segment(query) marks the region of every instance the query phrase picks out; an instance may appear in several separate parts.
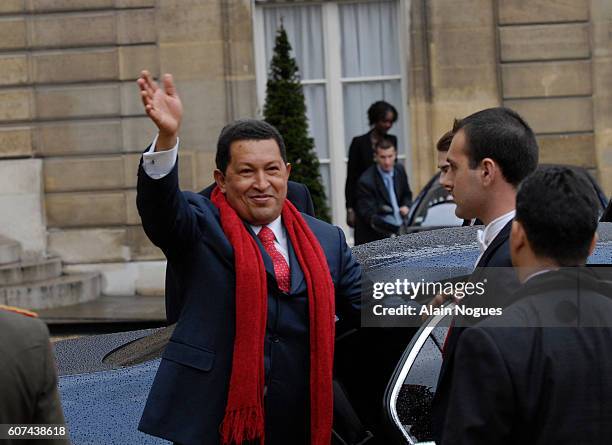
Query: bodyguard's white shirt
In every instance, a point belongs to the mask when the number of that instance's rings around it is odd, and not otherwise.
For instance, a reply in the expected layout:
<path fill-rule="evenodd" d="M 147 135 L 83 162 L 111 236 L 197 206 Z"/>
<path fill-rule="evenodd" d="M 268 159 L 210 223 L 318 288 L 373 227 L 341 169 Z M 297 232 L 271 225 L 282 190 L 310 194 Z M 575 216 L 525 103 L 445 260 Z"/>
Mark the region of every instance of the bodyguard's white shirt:
<path fill-rule="evenodd" d="M 485 251 L 507 223 L 515 217 L 516 211 L 514 210 L 498 217 L 487 225 L 484 230 L 477 230 L 477 238 L 480 251 L 480 255 L 476 261 L 475 265 L 477 265 Z"/>
<path fill-rule="evenodd" d="M 149 149 L 143 155 L 143 168 L 146 174 L 153 179 L 161 179 L 170 173 L 177 162 L 179 140 L 172 149 L 168 150 L 155 152 L 154 149 L 157 142 L 158 136 L 156 136 Z M 267 225 L 273 232 L 275 236 L 275 247 L 289 264 L 288 244 L 286 231 L 282 223 L 280 214 L 277 218 Z M 256 226 L 248 224 L 257 236 L 263 226 Z"/>

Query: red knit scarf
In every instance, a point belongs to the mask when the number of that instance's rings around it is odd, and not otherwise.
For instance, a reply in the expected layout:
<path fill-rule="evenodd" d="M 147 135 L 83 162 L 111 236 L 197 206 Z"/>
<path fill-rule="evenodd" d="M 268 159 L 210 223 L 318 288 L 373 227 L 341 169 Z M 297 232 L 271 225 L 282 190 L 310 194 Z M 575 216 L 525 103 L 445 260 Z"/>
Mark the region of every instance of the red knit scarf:
<path fill-rule="evenodd" d="M 212 194 L 212 202 L 219 209 L 222 227 L 234 250 L 236 279 L 236 328 L 233 355 L 233 361 L 225 416 L 220 429 L 223 444 L 241 444 L 247 440 L 258 440 L 264 444 L 264 416 L 263 401 L 264 379 L 264 341 L 267 313 L 267 284 L 266 273 L 262 257 L 256 241 L 248 232 L 240 218 L 217 186 Z M 330 445 L 333 411 L 332 377 L 335 327 L 335 310 L 334 289 L 325 255 L 318 241 L 298 211 L 289 201 L 285 200 L 282 212 L 282 220 L 306 280 L 309 302 L 310 352 L 310 421 L 311 445 Z"/>

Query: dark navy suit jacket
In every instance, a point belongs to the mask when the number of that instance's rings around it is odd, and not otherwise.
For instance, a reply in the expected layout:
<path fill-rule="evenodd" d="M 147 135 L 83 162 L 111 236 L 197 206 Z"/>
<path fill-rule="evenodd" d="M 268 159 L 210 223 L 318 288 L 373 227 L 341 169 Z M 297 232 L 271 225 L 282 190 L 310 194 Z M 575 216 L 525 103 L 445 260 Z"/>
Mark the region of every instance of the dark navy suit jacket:
<path fill-rule="evenodd" d="M 178 278 L 174 272 L 170 263 L 167 263 L 166 269 L 165 292 L 166 317 L 169 324 L 173 324 L 177 322 L 184 304 L 184 291 Z M 287 190 L 287 199 L 295 206 L 298 211 L 302 212 L 314 217 L 315 213 L 312 199 L 309 191 L 306 185 L 296 182 L 288 181 Z M 210 198 L 212 192 L 216 185 L 215 182 L 198 193 L 206 198 Z"/>
<path fill-rule="evenodd" d="M 471 282 L 482 281 L 485 277 L 490 280 L 488 285 L 494 283 L 495 288 L 487 289 L 484 298 L 495 292 L 496 301 L 503 302 L 505 306 L 511 303 L 513 294 L 520 286 L 518 278 L 512 269 L 509 239 L 512 224 L 512 220 L 504 226 L 485 251 L 480 259 L 474 272 L 470 277 Z M 453 374 L 452 369 L 455 361 L 456 347 L 461 335 L 467 327 L 461 326 L 454 326 L 449 333 L 445 345 L 442 364 L 433 401 L 432 412 L 432 429 L 436 443 L 442 443 L 443 428 L 446 416 L 454 414 L 447 412 L 449 396 L 451 391 Z M 503 268 L 496 270 L 488 270 L 489 275 L 486 268 Z M 480 302 L 474 302 L 474 307 L 478 306 Z"/>
<path fill-rule="evenodd" d="M 389 193 L 379 172 L 376 163 L 367 169 L 358 180 L 357 187 L 356 199 L 354 207 L 357 213 L 357 217 L 355 225 L 355 245 L 358 245 L 386 238 L 390 236 L 373 229 L 371 224 L 372 218 L 380 214 L 380 207 L 384 205 L 391 207 L 391 200 Z M 395 164 L 394 169 L 393 182 L 397 203 L 399 207 L 405 206 L 410 207 L 412 203 L 412 192 L 409 185 L 407 175 L 404 168 L 401 164 Z"/>
<path fill-rule="evenodd" d="M 504 310 L 501 316 L 491 317 L 465 330 L 458 342 L 447 418 L 445 423 L 443 444 L 463 445 L 558 444 L 608 444 L 612 435 L 612 383 L 609 377 L 612 373 L 612 357 L 609 352 L 612 341 L 612 290 L 591 269 L 573 268 L 548 272 L 529 279 L 514 297 L 516 301 Z"/>
<path fill-rule="evenodd" d="M 163 250 L 182 287 L 184 303 L 177 325 L 164 353 L 139 425 L 141 431 L 186 445 L 219 444 L 219 426 L 224 416 L 231 370 L 235 325 L 235 275 L 233 250 L 220 225 L 218 210 L 209 199 L 200 194 L 179 191 L 177 166 L 163 179 L 153 180 L 139 167 L 137 203 L 145 231 L 151 240 Z M 306 284 L 290 244 L 291 289 L 289 294 L 282 293 L 277 287 L 271 260 L 255 236 L 261 251 L 267 273 L 269 295 L 265 344 L 265 386 L 266 444 L 301 443 L 307 441 L 309 404 L 309 328 Z M 361 268 L 353 257 L 340 229 L 308 216 L 302 215 L 319 241 L 326 256 L 336 294 L 336 312 L 339 318 L 358 323 L 359 316 Z"/>

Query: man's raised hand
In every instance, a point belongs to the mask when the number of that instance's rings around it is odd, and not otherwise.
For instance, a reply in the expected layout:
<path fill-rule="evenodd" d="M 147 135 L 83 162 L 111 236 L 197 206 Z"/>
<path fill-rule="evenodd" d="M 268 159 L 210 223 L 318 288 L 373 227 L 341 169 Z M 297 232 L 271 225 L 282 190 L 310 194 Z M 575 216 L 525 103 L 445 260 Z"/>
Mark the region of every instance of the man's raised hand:
<path fill-rule="evenodd" d="M 162 78 L 163 89 L 159 87 L 153 79 L 148 71 L 142 71 L 141 75 L 137 81 L 145 111 L 158 128 L 159 132 L 157 143 L 155 149 L 157 151 L 171 149 L 176 144 L 178 132 L 182 117 L 182 104 L 175 87 L 171 74 L 165 74 Z"/>

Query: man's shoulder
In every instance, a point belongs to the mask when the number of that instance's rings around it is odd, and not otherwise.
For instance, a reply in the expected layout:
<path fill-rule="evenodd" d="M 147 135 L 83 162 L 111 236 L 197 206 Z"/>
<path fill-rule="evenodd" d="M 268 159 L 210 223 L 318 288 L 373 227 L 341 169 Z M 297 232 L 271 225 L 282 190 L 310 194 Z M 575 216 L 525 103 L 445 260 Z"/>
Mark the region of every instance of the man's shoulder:
<path fill-rule="evenodd" d="M 304 213 L 300 212 L 301 215 L 305 221 L 309 226 L 312 229 L 330 231 L 336 231 L 340 229 L 337 226 L 317 218 Z"/>
<path fill-rule="evenodd" d="M 374 165 L 369 166 L 362 174 L 360 177 L 358 182 L 359 184 L 370 185 L 374 182 L 375 177 L 378 173 L 376 164 L 372 164 Z"/>
<path fill-rule="evenodd" d="M 303 213 L 301 214 L 305 221 L 308 225 L 321 244 L 332 242 L 335 240 L 338 241 L 342 235 L 342 231 L 339 227 L 316 218 Z"/>
<path fill-rule="evenodd" d="M 510 220 L 494 238 L 485 251 L 477 267 L 512 267 L 512 263 L 510 253 L 510 249 L 509 240 L 512 222 Z"/>
<path fill-rule="evenodd" d="M 400 174 L 406 176 L 406 171 L 404 166 L 401 162 L 397 162 L 394 167 L 394 173 L 396 174 Z"/>
<path fill-rule="evenodd" d="M 211 217 L 217 218 L 219 213 L 217 207 L 214 205 L 209 196 L 207 196 L 202 192 L 183 191 L 181 192 L 187 201 L 193 208 L 198 209 L 205 215 L 209 215 L 209 213 Z"/>
<path fill-rule="evenodd" d="M 37 318 L 30 317 L 22 314 L 2 309 L 0 309 L 0 331 L 3 333 L 0 337 L 0 342 L 7 344 L 11 344 L 21 348 L 24 345 L 31 345 L 46 342 L 48 338 L 48 330 L 44 322 Z"/>
<path fill-rule="evenodd" d="M 367 132 L 367 133 L 357 136 L 353 137 L 351 144 L 363 144 L 365 140 L 369 142 L 370 138 L 370 131 Z"/>

